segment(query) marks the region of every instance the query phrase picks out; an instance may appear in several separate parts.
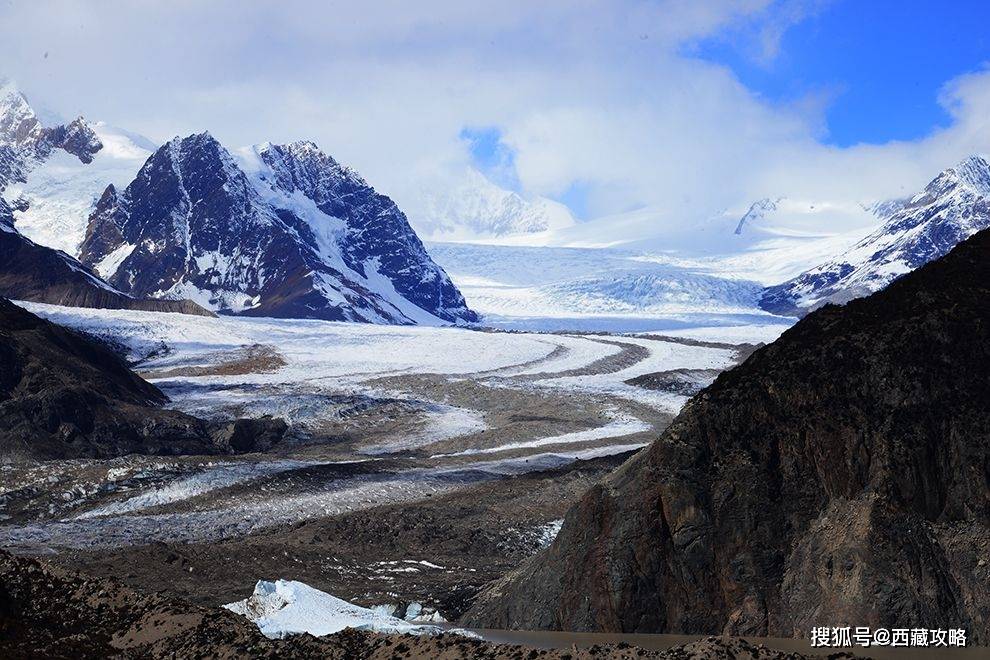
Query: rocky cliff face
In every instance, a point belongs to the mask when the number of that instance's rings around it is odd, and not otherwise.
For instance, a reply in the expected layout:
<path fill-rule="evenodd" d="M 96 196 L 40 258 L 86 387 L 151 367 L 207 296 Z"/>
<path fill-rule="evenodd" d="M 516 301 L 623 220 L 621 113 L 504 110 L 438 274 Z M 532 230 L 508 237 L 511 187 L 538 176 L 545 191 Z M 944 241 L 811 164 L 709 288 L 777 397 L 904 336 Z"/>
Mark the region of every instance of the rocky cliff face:
<path fill-rule="evenodd" d="M 237 428 L 211 425 L 185 414 L 160 408 L 166 399 L 160 391 L 134 374 L 120 358 L 90 339 L 42 319 L 0 297 L 0 461 L 35 459 L 120 456 L 127 453 L 174 454 L 211 454 L 253 450 L 255 438 L 268 442 L 286 432 L 285 424 L 279 420 L 261 419 Z"/>
<path fill-rule="evenodd" d="M 899 279 L 881 292 L 841 307 L 827 306 L 813 313 L 695 397 L 660 438 L 588 494 L 568 513 L 562 531 L 551 547 L 484 592 L 460 623 L 475 627 L 806 636 L 812 626 L 963 627 L 975 643 L 990 643 L 990 411 L 990 232 L 983 231 L 955 248 L 949 255 Z"/>
<path fill-rule="evenodd" d="M 760 302 L 761 307 L 777 314 L 802 315 L 828 302 L 841 303 L 879 290 L 898 277 L 944 255 L 956 245 L 978 231 L 990 227 L 990 164 L 985 157 L 973 156 L 942 172 L 921 192 L 907 200 L 893 200 L 873 205 L 870 210 L 885 221 L 881 227 L 867 236 L 846 252 L 786 282 L 766 289 Z"/>
<path fill-rule="evenodd" d="M 391 200 L 375 191 L 354 172 L 341 166 L 310 143 L 258 146 L 235 157 L 207 133 L 174 140 L 155 152 L 124 192 L 109 187 L 92 215 L 80 259 L 102 273 L 114 286 L 129 294 L 162 298 L 189 297 L 218 311 L 268 316 L 390 323 L 470 322 L 477 319 L 442 269 L 431 260 L 403 215 Z"/>

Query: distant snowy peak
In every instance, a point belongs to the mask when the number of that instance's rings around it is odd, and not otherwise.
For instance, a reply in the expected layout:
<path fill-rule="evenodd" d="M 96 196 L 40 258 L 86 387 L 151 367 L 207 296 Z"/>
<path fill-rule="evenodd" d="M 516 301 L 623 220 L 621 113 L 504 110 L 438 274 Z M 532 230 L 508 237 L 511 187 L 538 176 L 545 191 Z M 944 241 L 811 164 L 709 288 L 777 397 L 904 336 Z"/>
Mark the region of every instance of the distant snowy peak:
<path fill-rule="evenodd" d="M 944 170 L 920 192 L 909 200 L 896 202 L 886 208 L 891 212 L 882 226 L 868 235 L 842 254 L 784 283 L 767 289 L 761 302 L 763 308 L 773 312 L 801 314 L 828 302 L 843 303 L 851 299 L 880 290 L 896 278 L 948 253 L 955 245 L 990 225 L 990 163 L 983 156 L 971 156 L 952 168 Z"/>
<path fill-rule="evenodd" d="M 428 194 L 416 224 L 433 240 L 479 240 L 554 231 L 575 225 L 575 219 L 566 206 L 543 197 L 527 200 L 517 193 L 500 187 L 472 168 L 467 170 L 460 184 L 441 194 Z"/>
<path fill-rule="evenodd" d="M 17 152 L 24 158 L 45 158 L 55 149 L 61 149 L 75 156 L 85 163 L 91 162 L 94 155 L 102 148 L 102 144 L 90 126 L 80 117 L 70 123 L 46 128 L 41 122 L 23 94 L 11 82 L 0 82 L 0 144 L 8 146 Z"/>
<path fill-rule="evenodd" d="M 82 260 L 104 274 L 116 286 L 129 294 L 165 298 L 189 297 L 214 310 L 259 315 L 406 324 L 474 321 L 475 317 L 445 273 L 433 262 L 393 201 L 373 190 L 356 172 L 340 165 L 308 141 L 282 145 L 265 144 L 243 150 L 235 157 L 208 133 L 174 139 L 155 152 L 124 191 L 108 188 L 93 213 L 81 252 Z"/>
<path fill-rule="evenodd" d="M 8 83 L 0 94 L 0 194 L 11 211 L 11 215 L 19 231 L 36 243 L 76 255 L 86 229 L 88 218 L 96 202 L 108 184 L 127 185 L 154 148 L 147 140 L 101 123 L 92 124 L 80 117 L 70 122 L 49 127 L 43 126 L 23 95 Z"/>
<path fill-rule="evenodd" d="M 777 204 L 781 201 L 779 198 L 775 200 L 768 198 L 764 198 L 752 204 L 744 215 L 740 219 L 734 231 L 735 235 L 741 235 L 746 227 L 763 218 L 769 213 L 777 210 Z"/>
<path fill-rule="evenodd" d="M 747 240 L 753 239 L 760 240 L 772 237 L 814 238 L 834 235 L 856 230 L 865 231 L 877 225 L 877 214 L 871 206 L 855 203 L 843 203 L 825 200 L 810 200 L 779 197 L 761 199 L 752 204 L 735 224 L 733 234 Z"/>
<path fill-rule="evenodd" d="M 40 121 L 25 97 L 10 81 L 0 79 L 0 143 L 8 145 L 16 149 L 28 147 L 41 138 L 42 126 Z"/>
<path fill-rule="evenodd" d="M 968 193 L 985 197 L 990 195 L 990 163 L 985 156 L 975 155 L 967 158 L 954 167 L 944 171 L 926 187 L 926 189 L 912 200 L 913 204 L 919 202 L 926 198 L 934 198 L 948 194 L 958 190 L 963 190 Z"/>

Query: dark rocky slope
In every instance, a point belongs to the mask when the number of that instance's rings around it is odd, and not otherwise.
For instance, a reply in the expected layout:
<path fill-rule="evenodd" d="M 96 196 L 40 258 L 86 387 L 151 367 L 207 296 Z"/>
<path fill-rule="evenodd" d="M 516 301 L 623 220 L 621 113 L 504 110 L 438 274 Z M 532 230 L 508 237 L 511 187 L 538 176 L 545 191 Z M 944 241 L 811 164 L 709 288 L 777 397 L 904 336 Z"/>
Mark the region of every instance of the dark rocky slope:
<path fill-rule="evenodd" d="M 552 660 L 569 660 L 654 658 L 669 660 L 705 660 L 709 658 L 750 658 L 754 660 L 805 660 L 808 655 L 771 649 L 736 639 L 711 638 L 662 651 L 640 649 L 627 644 L 594 646 L 587 649 L 537 649 L 487 642 L 451 634 L 432 636 L 384 635 L 349 629 L 323 638 L 301 635 L 279 640 L 266 639 L 251 622 L 219 607 L 203 608 L 160 593 L 148 594 L 132 591 L 110 580 L 99 580 L 67 573 L 30 559 L 18 558 L 0 550 L 0 657 L 11 658 L 206 658 L 258 658 L 342 660 L 361 658 L 372 660 L 393 660 L 400 658 L 502 660 L 526 658 Z M 831 658 L 850 658 L 841 652 Z"/>
<path fill-rule="evenodd" d="M 112 288 L 88 268 L 64 253 L 35 243 L 12 229 L 7 231 L 0 227 L 0 296 L 12 299 L 68 306 L 167 312 L 212 316 L 213 313 L 188 300 L 163 300 L 134 298 Z M 0 207 L 0 223 L 4 222 L 2 210 Z"/>
<path fill-rule="evenodd" d="M 971 643 L 990 644 L 990 368 L 990 230 L 962 242 L 949 255 L 895 281 L 886 290 L 842 307 L 827 306 L 813 313 L 695 397 L 659 439 L 586 494 L 570 512 L 553 545 L 483 593 L 460 623 L 479 627 L 807 636 L 812 626 L 961 627 L 969 631 Z"/>
<path fill-rule="evenodd" d="M 36 459 L 115 456 L 128 453 L 185 454 L 223 453 L 255 449 L 253 439 L 270 442 L 275 431 L 285 432 L 284 421 L 265 419 L 247 423 L 243 420 L 218 428 L 182 413 L 161 408 L 166 399 L 159 390 L 133 373 L 121 359 L 94 341 L 38 317 L 0 297 L 0 460 Z"/>

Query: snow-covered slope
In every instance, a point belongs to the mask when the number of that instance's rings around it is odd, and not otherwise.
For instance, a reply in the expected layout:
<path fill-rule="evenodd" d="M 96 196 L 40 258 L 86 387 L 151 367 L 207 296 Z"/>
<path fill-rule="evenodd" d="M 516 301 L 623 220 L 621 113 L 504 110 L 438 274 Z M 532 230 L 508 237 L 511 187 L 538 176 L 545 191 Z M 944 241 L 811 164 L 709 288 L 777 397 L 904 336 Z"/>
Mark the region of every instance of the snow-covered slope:
<path fill-rule="evenodd" d="M 12 212 L 18 230 L 37 244 L 61 250 L 75 257 L 84 236 L 89 215 L 108 184 L 124 185 L 131 180 L 155 147 L 148 140 L 101 123 L 91 124 L 80 117 L 74 121 L 49 127 L 44 126 L 27 100 L 11 82 L 0 83 L 0 191 L 3 199 Z"/>
<path fill-rule="evenodd" d="M 93 199 L 106 185 L 105 179 L 125 159 L 136 170 L 139 155 L 128 150 L 136 149 L 134 140 L 101 126 L 95 128 L 80 118 L 66 124 L 44 127 L 24 96 L 11 83 L 0 83 L 0 296 L 24 300 L 78 306 L 208 313 L 186 301 L 154 301 L 138 300 L 117 290 L 72 256 L 82 238 Z"/>
<path fill-rule="evenodd" d="M 707 217 L 683 217 L 661 208 L 643 208 L 529 236 L 512 237 L 505 243 L 551 247 L 593 248 L 615 248 L 637 253 L 656 263 L 681 266 L 716 276 L 754 280 L 767 284 L 775 284 L 795 276 L 852 245 L 882 222 L 880 205 L 869 205 L 783 198 L 764 198 L 741 208 L 729 208 Z"/>
<path fill-rule="evenodd" d="M 251 596 L 244 600 L 224 605 L 226 609 L 243 616 L 256 624 L 264 635 L 270 638 L 283 638 L 304 633 L 320 636 L 332 634 L 348 628 L 395 634 L 435 634 L 441 631 L 436 626 L 417 625 L 372 609 L 360 607 L 296 581 L 258 581 Z"/>
<path fill-rule="evenodd" d="M 109 186 L 94 211 L 80 252 L 82 261 L 100 271 L 113 285 L 130 294 L 170 299 L 188 297 L 214 310 L 255 315 L 404 324 L 412 323 L 435 324 L 476 320 L 458 290 L 429 256 L 396 204 L 370 187 L 359 175 L 330 158 L 309 141 L 283 145 L 263 144 L 232 155 L 208 133 L 170 141 L 154 153 L 125 190 Z"/>
<path fill-rule="evenodd" d="M 108 185 L 125 186 L 131 181 L 155 148 L 153 144 L 142 138 L 99 122 L 89 126 L 102 146 L 89 163 L 83 163 L 76 157 L 62 150 L 53 151 L 50 156 L 32 167 L 24 182 L 10 185 L 5 194 L 9 199 L 22 201 L 22 209 L 15 213 L 17 228 L 25 235 L 37 243 L 58 249 L 72 255 L 77 255 L 85 234 L 89 216 Z"/>
<path fill-rule="evenodd" d="M 973 156 L 939 174 L 923 191 L 906 201 L 895 201 L 876 207 L 887 218 L 883 225 L 838 255 L 782 284 L 768 288 L 761 301 L 762 308 L 779 313 L 803 313 L 828 302 L 843 303 L 851 299 L 880 290 L 896 278 L 948 253 L 956 244 L 990 225 L 990 162 L 982 156 Z"/>
<path fill-rule="evenodd" d="M 575 220 L 567 206 L 543 197 L 527 200 L 517 193 L 499 187 L 473 168 L 469 168 L 459 184 L 442 192 L 432 191 L 425 194 L 422 208 L 415 213 L 413 221 L 422 234 L 432 241 L 489 241 L 514 236 L 530 237 L 534 234 L 547 234 L 575 225 Z"/>

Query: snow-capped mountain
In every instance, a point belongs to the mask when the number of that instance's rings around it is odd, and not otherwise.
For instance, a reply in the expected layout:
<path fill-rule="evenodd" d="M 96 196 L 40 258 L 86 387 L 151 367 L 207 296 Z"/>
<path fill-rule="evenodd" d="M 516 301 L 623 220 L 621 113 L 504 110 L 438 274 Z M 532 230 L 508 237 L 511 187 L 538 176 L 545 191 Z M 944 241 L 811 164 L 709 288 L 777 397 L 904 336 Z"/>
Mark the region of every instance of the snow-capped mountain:
<path fill-rule="evenodd" d="M 777 210 L 781 199 L 774 200 L 769 198 L 764 198 L 752 204 L 745 214 L 741 217 L 734 231 L 735 235 L 742 235 L 744 231 L 753 224 L 764 218 L 769 214 Z"/>
<path fill-rule="evenodd" d="M 113 285 L 132 295 L 166 298 L 190 298 L 216 311 L 254 315 L 403 324 L 418 323 L 472 322 L 477 319 L 442 269 L 433 262 L 397 205 L 367 184 L 358 174 L 338 163 L 307 141 L 284 145 L 264 144 L 232 154 L 208 133 L 170 141 L 155 152 L 125 189 L 109 186 L 93 212 L 79 255 Z"/>
<path fill-rule="evenodd" d="M 44 127 L 23 95 L 11 83 L 4 81 L 0 83 L 0 143 L 9 149 L 9 154 L 23 161 L 21 167 L 31 168 L 32 161 L 42 161 L 58 149 L 74 156 L 83 163 L 91 162 L 94 154 L 102 148 L 102 144 L 82 116 L 69 123 L 50 127 Z"/>
<path fill-rule="evenodd" d="M 443 192 L 426 194 L 421 209 L 415 215 L 415 224 L 424 236 L 436 241 L 485 240 L 555 231 L 574 225 L 576 220 L 565 205 L 543 197 L 528 200 L 515 192 L 501 188 L 475 169 L 469 167 L 460 183 Z"/>
<path fill-rule="evenodd" d="M 884 224 L 838 256 L 782 284 L 767 288 L 760 304 L 764 309 L 778 313 L 801 314 L 829 302 L 839 303 L 880 290 L 896 278 L 948 253 L 955 245 L 990 225 L 990 162 L 982 156 L 971 156 L 952 168 L 943 171 L 922 191 L 909 200 L 893 201 L 877 207 L 875 211 L 887 216 Z"/>
<path fill-rule="evenodd" d="M 85 199 L 87 187 L 80 182 L 88 182 L 90 191 L 107 184 L 98 174 L 88 174 L 94 170 L 103 171 L 96 162 L 116 146 L 110 133 L 105 132 L 106 141 L 82 118 L 54 127 L 43 126 L 24 96 L 9 82 L 0 83 L 0 296 L 22 300 L 79 306 L 177 312 L 204 314 L 209 313 L 188 301 L 152 301 L 135 299 L 115 289 L 70 255 L 81 238 L 92 201 Z M 25 234 L 40 235 L 42 240 L 35 241 Z"/>
<path fill-rule="evenodd" d="M 8 186 L 4 196 L 20 203 L 20 209 L 14 214 L 19 231 L 36 242 L 78 256 L 80 243 L 84 239 L 89 217 L 107 185 L 122 187 L 128 185 L 156 147 L 144 138 L 123 131 L 100 122 L 87 125 L 101 145 L 87 163 L 61 150 L 54 151 L 45 159 L 33 163 L 24 180 Z"/>
<path fill-rule="evenodd" d="M 50 127 L 44 126 L 27 100 L 10 82 L 0 86 L 0 194 L 9 207 L 19 232 L 37 243 L 76 255 L 85 233 L 89 215 L 108 184 L 127 185 L 156 147 L 146 139 L 111 127 L 101 122 L 89 123 L 81 117 L 69 123 Z"/>
<path fill-rule="evenodd" d="M 30 105 L 14 84 L 7 80 L 0 78 L 0 142 L 18 151 L 32 146 L 42 137 L 42 126 Z"/>

